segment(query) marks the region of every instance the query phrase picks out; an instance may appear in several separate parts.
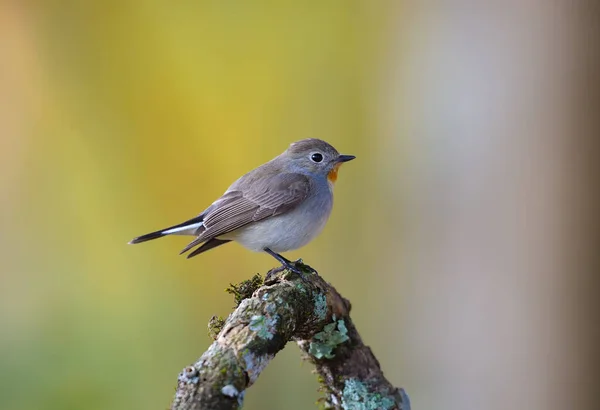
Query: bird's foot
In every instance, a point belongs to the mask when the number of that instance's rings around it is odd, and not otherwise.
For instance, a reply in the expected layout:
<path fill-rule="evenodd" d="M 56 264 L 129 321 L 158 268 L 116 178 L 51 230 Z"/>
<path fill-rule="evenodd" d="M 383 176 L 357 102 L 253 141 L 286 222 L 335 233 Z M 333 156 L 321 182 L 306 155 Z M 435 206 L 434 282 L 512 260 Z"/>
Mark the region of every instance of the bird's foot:
<path fill-rule="evenodd" d="M 302 266 L 309 271 L 318 275 L 316 271 L 309 266 L 302 264 L 301 260 L 297 261 L 289 261 L 276 268 L 271 269 L 267 274 L 265 278 L 265 282 L 270 281 L 277 274 L 284 270 L 288 270 L 296 274 L 300 277 L 302 281 L 307 282 L 307 279 L 304 273 L 300 267 L 296 265 L 299 261 Z"/>
<path fill-rule="evenodd" d="M 319 276 L 318 272 L 315 269 L 308 265 L 304 264 L 303 260 L 301 258 L 293 262 L 293 263 L 297 265 L 298 264 L 302 265 L 302 267 L 306 270 L 307 270 L 313 274 L 314 274 L 317 276 Z"/>
<path fill-rule="evenodd" d="M 288 261 L 284 263 L 282 267 L 283 267 L 295 273 L 300 277 L 303 282 L 308 282 L 301 268 L 297 266 L 295 262 Z"/>
<path fill-rule="evenodd" d="M 275 252 L 268 248 L 264 248 L 263 250 L 272 256 L 279 261 L 282 265 L 282 269 L 286 269 L 297 274 L 305 283 L 307 280 L 302 269 L 302 268 L 306 268 L 309 272 L 316 273 L 314 269 L 309 266 L 303 264 L 302 260 L 298 259 L 297 261 L 293 262 L 287 259 L 281 255 Z M 267 277 L 269 277 L 273 274 L 277 273 L 281 270 L 275 270 L 268 273 Z"/>

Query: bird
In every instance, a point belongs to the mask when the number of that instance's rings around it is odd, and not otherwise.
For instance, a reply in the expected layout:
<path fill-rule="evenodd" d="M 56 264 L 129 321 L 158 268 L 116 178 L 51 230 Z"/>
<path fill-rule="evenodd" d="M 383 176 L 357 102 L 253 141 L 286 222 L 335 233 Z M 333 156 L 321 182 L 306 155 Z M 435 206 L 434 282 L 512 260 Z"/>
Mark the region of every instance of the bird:
<path fill-rule="evenodd" d="M 342 155 L 330 144 L 320 139 L 309 138 L 294 142 L 281 154 L 237 179 L 221 196 L 197 216 L 178 224 L 134 238 L 128 244 L 136 244 L 171 235 L 186 235 L 195 237 L 179 254 L 190 252 L 187 259 L 233 241 L 252 251 L 268 253 L 286 268 L 302 277 L 302 270 L 294 263 L 280 254 L 303 247 L 320 234 L 329 218 L 333 207 L 333 190 L 341 164 L 357 158 L 353 155 Z"/>

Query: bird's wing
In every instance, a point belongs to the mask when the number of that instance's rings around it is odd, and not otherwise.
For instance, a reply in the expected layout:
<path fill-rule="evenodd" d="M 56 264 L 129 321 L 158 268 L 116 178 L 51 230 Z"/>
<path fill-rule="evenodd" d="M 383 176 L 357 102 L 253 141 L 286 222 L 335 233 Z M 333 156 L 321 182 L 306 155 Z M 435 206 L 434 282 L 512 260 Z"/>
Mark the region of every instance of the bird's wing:
<path fill-rule="evenodd" d="M 208 209 L 204 216 L 203 223 L 203 230 L 198 239 L 207 240 L 230 232 L 250 223 L 262 220 L 266 218 L 284 213 L 294 208 L 304 201 L 309 194 L 310 181 L 305 175 L 294 173 L 284 173 L 254 181 L 246 191 L 236 190 L 228 191 Z"/>

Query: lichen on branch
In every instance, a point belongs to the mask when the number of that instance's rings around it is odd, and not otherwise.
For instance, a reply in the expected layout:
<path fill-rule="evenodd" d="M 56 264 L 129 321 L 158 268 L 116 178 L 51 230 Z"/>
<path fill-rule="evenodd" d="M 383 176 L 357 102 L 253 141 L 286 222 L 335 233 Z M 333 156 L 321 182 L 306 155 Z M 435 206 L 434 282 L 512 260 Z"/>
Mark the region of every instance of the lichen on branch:
<path fill-rule="evenodd" d="M 263 282 L 259 274 L 239 285 L 231 285 L 228 291 L 234 295 L 237 307 L 224 322 L 213 316 L 208 328 L 215 341 L 199 359 L 180 373 L 175 397 L 171 408 L 175 410 L 208 409 L 236 409 L 241 407 L 246 390 L 255 382 L 263 370 L 288 341 L 297 341 L 309 361 L 315 364 L 328 395 L 323 400 L 328 407 L 348 409 L 410 409 L 402 389 L 396 389 L 384 378 L 378 363 L 368 347 L 364 346 L 349 316 L 350 303 L 339 295 L 335 289 L 305 265 L 297 263 L 304 273 L 305 280 L 301 280 L 295 273 L 280 269 L 269 272 Z M 371 367 L 365 372 L 359 368 L 366 365 Z"/>

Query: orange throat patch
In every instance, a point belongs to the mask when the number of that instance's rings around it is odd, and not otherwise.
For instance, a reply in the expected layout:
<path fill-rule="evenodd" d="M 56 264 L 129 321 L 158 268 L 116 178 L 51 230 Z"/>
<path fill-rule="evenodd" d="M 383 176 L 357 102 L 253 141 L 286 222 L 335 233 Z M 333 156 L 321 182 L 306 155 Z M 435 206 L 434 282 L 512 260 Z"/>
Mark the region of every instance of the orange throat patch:
<path fill-rule="evenodd" d="M 342 163 L 337 163 L 331 171 L 329 172 L 328 177 L 329 182 L 334 183 L 335 183 L 338 177 L 338 171 Z"/>

